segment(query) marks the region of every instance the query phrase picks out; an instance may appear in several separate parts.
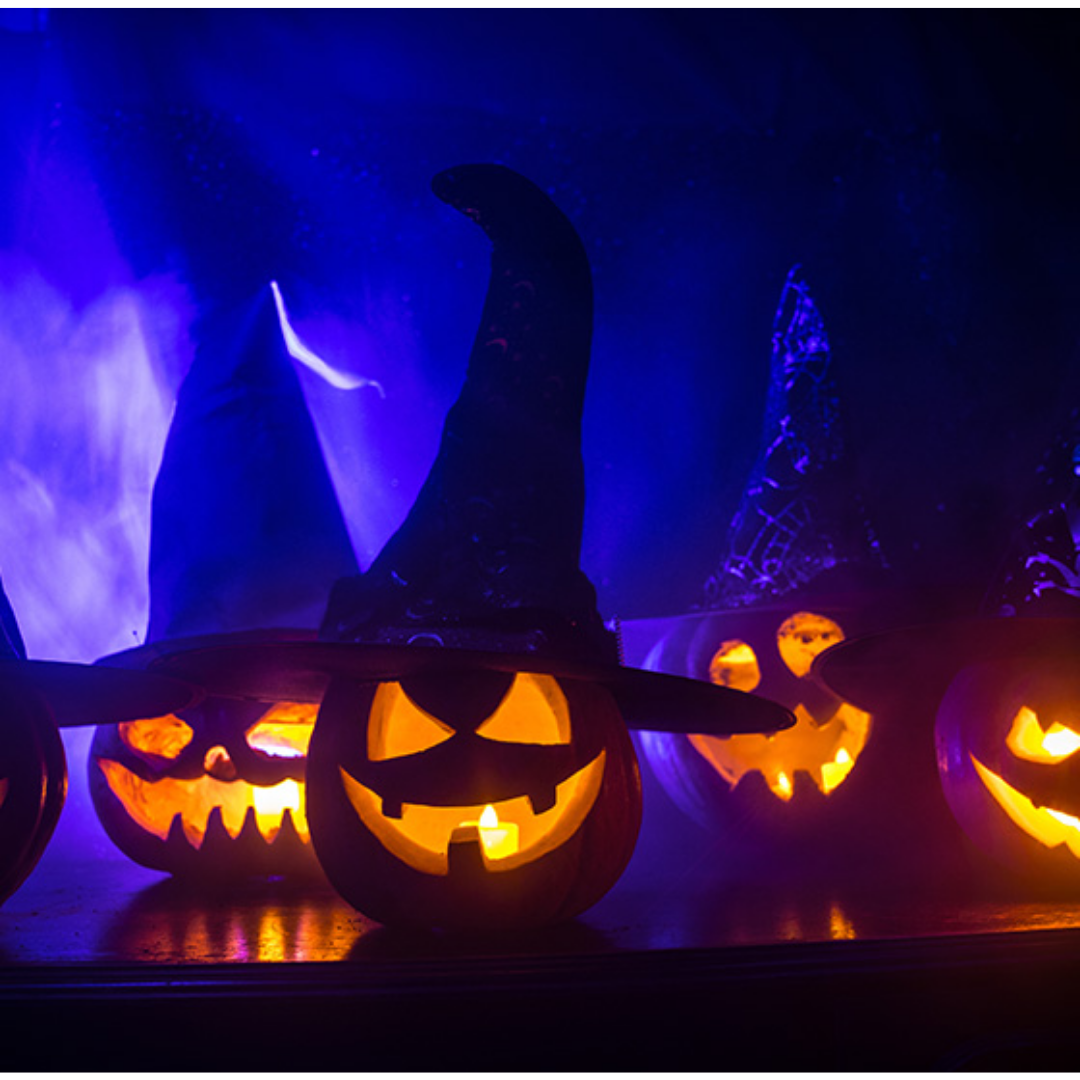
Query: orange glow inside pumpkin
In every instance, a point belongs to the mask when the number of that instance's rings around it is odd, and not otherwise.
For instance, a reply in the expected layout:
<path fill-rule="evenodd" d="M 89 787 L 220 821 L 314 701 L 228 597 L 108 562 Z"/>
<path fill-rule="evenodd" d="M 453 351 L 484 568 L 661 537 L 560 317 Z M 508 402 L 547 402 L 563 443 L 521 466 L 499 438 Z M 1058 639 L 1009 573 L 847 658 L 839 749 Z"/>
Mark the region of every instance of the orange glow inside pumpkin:
<path fill-rule="evenodd" d="M 382 797 L 340 768 L 346 794 L 365 827 L 397 858 L 422 873 L 444 876 L 448 874 L 450 844 L 478 841 L 488 870 L 511 871 L 563 845 L 579 828 L 592 809 L 602 785 L 607 752 L 601 751 L 591 762 L 556 786 L 555 804 L 546 811 L 535 813 L 529 795 L 465 806 L 439 806 L 403 802 L 398 818 L 384 815 Z M 571 739 L 569 705 L 555 677 L 519 672 L 499 706 L 476 730 L 477 735 L 488 740 L 535 745 L 567 745 Z M 380 684 L 374 696 L 369 720 L 368 751 L 373 762 L 420 753 L 454 736 L 453 729 L 414 704 L 398 682 Z"/>
<path fill-rule="evenodd" d="M 578 829 L 594 805 L 603 780 L 606 752 L 602 750 L 595 759 L 557 786 L 555 804 L 545 812 L 535 813 L 527 794 L 496 803 L 467 806 L 436 806 L 403 802 L 399 819 L 384 816 L 381 797 L 341 768 L 340 772 L 348 798 L 367 829 L 395 856 L 421 873 L 444 876 L 449 873 L 448 849 L 451 843 L 479 840 L 487 869 L 494 872 L 511 870 L 532 861 L 564 844 Z"/>
<path fill-rule="evenodd" d="M 119 727 L 121 738 L 128 747 L 144 758 L 158 758 L 167 761 L 175 759 L 191 741 L 194 733 L 192 728 L 180 718 L 172 714 L 165 716 L 121 723 Z"/>
<path fill-rule="evenodd" d="M 710 681 L 715 684 L 750 693 L 760 684 L 761 676 L 756 654 L 748 644 L 740 640 L 736 639 L 723 642 L 712 658 L 709 671 Z"/>
<path fill-rule="evenodd" d="M 237 778 L 225 747 L 215 746 L 206 753 L 205 766 L 214 773 L 188 780 L 164 776 L 152 781 L 141 779 L 118 762 L 101 758 L 98 763 L 113 794 L 120 800 L 129 816 L 144 830 L 165 841 L 178 814 L 187 842 L 198 849 L 204 840 L 211 812 L 218 807 L 225 830 L 233 839 L 240 834 L 250 813 L 262 838 L 270 844 L 279 834 L 287 811 L 302 842 L 310 841 L 304 806 L 304 783 L 290 778 L 273 785 L 255 785 Z M 271 757 L 304 757 L 310 742 L 318 705 L 278 702 L 244 733 L 250 747 Z M 179 756 L 193 738 L 193 729 L 180 718 L 172 715 L 120 724 L 120 736 L 127 746 L 160 769 Z"/>
<path fill-rule="evenodd" d="M 996 802 L 1016 825 L 1035 840 L 1049 848 L 1065 846 L 1075 858 L 1080 859 L 1080 818 L 1043 806 L 1038 807 L 1028 798 L 983 764 L 973 755 L 969 755 L 979 777 Z M 1080 734 L 1056 721 L 1044 730 L 1035 712 L 1026 705 L 1018 710 L 1006 739 L 1006 745 L 1016 757 L 1028 761 L 1051 764 L 1064 760 L 1080 749 Z"/>
<path fill-rule="evenodd" d="M 853 768 L 869 737 L 871 715 L 843 702 L 826 722 L 819 724 L 801 703 L 794 708 L 795 727 L 769 735 L 754 734 L 720 737 L 704 735 L 689 735 L 691 744 L 733 788 L 749 773 L 760 772 L 769 790 L 782 801 L 791 801 L 795 791 L 794 778 L 797 771 L 807 773 L 821 792 L 828 795 L 843 783 Z M 831 619 L 811 612 L 799 612 L 784 620 L 776 634 L 778 652 L 788 669 L 799 678 L 806 677 L 817 654 L 845 639 L 842 628 Z M 710 663 L 710 679 L 714 683 L 750 692 L 760 684 L 760 667 L 751 645 L 735 638 L 722 643 Z"/>
<path fill-rule="evenodd" d="M 794 614 L 785 620 L 777 630 L 777 646 L 784 663 L 792 673 L 801 679 L 809 674 L 814 659 L 828 648 L 844 640 L 844 633 L 837 623 L 824 616 L 805 611 Z"/>
<path fill-rule="evenodd" d="M 1080 734 L 1056 721 L 1044 731 L 1035 712 L 1025 705 L 1018 710 L 1006 739 L 1006 744 L 1013 754 L 1021 759 L 1034 762 L 1057 763 L 1074 754 L 1080 747 Z"/>
<path fill-rule="evenodd" d="M 1034 839 L 1050 848 L 1065 845 L 1073 856 L 1080 859 L 1080 818 L 1044 807 L 1036 807 L 1033 802 L 1010 785 L 999 776 L 983 765 L 972 755 L 971 760 L 980 778 L 997 803 L 1017 826 Z"/>
<path fill-rule="evenodd" d="M 515 679 L 510 690 L 493 714 L 476 729 L 479 736 L 496 741 L 523 743 L 533 745 L 564 745 L 570 743 L 570 721 L 568 704 L 556 681 L 552 677 L 520 673 Z M 381 683 L 375 694 L 368 725 L 368 755 L 370 760 L 379 761 L 416 754 L 440 744 L 454 735 L 454 729 L 416 705 L 397 682 Z"/>

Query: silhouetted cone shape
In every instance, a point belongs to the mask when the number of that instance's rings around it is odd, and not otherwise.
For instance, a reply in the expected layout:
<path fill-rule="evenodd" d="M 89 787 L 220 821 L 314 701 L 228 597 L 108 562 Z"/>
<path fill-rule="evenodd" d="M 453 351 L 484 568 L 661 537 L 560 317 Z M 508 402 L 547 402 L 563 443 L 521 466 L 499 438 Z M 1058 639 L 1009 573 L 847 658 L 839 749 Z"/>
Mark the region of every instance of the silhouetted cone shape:
<path fill-rule="evenodd" d="M 719 569 L 706 582 L 704 608 L 718 610 L 769 602 L 813 584 L 816 591 L 845 592 L 875 583 L 884 567 L 878 545 L 866 521 L 845 452 L 837 391 L 831 370 L 832 356 L 824 324 L 799 267 L 793 267 L 786 280 L 774 322 L 770 373 L 760 454 L 729 532 L 728 549 Z"/>
<path fill-rule="evenodd" d="M 181 387 L 153 494 L 150 564 L 150 615 L 147 643 L 187 636 L 266 628 L 316 628 L 333 582 L 358 568 L 298 378 L 284 344 L 271 291 L 267 286 L 249 307 L 215 312 L 200 324 L 195 359 Z"/>
<path fill-rule="evenodd" d="M 447 416 L 437 458 L 410 514 L 364 575 L 340 582 L 333 593 L 321 634 L 326 640 L 400 644 L 429 643 L 464 648 L 571 655 L 614 662 L 615 638 L 602 627 L 593 587 L 579 567 L 584 505 L 581 421 L 593 323 L 592 278 L 583 246 L 570 222 L 534 184 L 503 166 L 474 165 L 443 172 L 432 183 L 436 195 L 477 222 L 494 243 L 490 282 L 463 389 Z"/>

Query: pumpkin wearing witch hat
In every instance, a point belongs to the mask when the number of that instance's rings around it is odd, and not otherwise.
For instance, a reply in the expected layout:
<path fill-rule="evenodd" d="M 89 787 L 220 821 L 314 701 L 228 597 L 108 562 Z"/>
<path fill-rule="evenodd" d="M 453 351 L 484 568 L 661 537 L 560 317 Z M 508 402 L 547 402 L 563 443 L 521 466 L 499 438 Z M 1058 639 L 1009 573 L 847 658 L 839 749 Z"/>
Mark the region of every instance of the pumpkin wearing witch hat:
<path fill-rule="evenodd" d="M 196 327 L 197 349 L 181 388 L 152 498 L 149 625 L 145 645 L 101 662 L 139 668 L 181 643 L 313 638 L 332 582 L 357 566 L 296 373 L 286 350 L 271 288 L 264 288 L 251 302 L 216 308 Z M 89 760 L 90 790 L 100 821 L 117 846 L 138 863 L 184 876 L 228 877 L 317 872 L 304 807 L 306 753 L 317 711 L 314 705 L 274 697 L 251 702 L 210 697 L 183 712 L 147 715 L 102 727 L 95 735 Z"/>
<path fill-rule="evenodd" d="M 1071 432 L 1055 441 L 1041 468 L 1044 484 L 1042 509 L 1021 527 L 995 581 L 988 588 L 980 617 L 905 628 L 848 642 L 820 663 L 820 677 L 844 697 L 868 707 L 899 692 L 898 678 L 917 679 L 931 688 L 937 706 L 934 733 L 938 770 L 949 809 L 976 846 L 1034 883 L 1080 887 L 1080 424 L 1074 420 Z"/>
<path fill-rule="evenodd" d="M 592 278 L 581 241 L 567 219 L 537 186 L 504 166 L 472 165 L 438 174 L 433 184 L 436 195 L 477 222 L 494 243 L 490 282 L 463 389 L 447 417 L 437 458 L 406 520 L 363 575 L 343 578 L 332 592 L 318 642 L 198 650 L 162 659 L 161 670 L 184 671 L 221 694 L 279 693 L 323 702 L 310 748 L 308 806 L 315 849 L 332 884 L 361 912 L 384 923 L 457 929 L 522 927 L 569 918 L 595 902 L 616 882 L 634 849 L 641 816 L 640 774 L 626 725 L 730 731 L 769 731 L 792 721 L 783 708 L 731 690 L 619 666 L 616 639 L 599 618 L 593 587 L 578 565 L 585 498 L 580 429 L 592 328 Z"/>
<path fill-rule="evenodd" d="M 185 706 L 198 699 L 198 693 L 186 684 L 145 673 L 111 670 L 78 664 L 49 661 L 29 661 L 12 607 L 0 584 L 0 902 L 16 891 L 37 863 L 56 826 L 67 792 L 66 757 L 57 724 L 68 726 L 96 723 L 106 717 L 135 718 Z"/>
<path fill-rule="evenodd" d="M 639 740 L 651 768 L 674 802 L 708 829 L 748 839 L 754 851 L 766 840 L 799 839 L 826 831 L 831 837 L 859 799 L 858 773 L 875 737 L 872 715 L 849 704 L 810 678 L 811 664 L 817 655 L 884 616 L 887 576 L 879 548 L 862 511 L 843 435 L 829 339 L 803 270 L 796 266 L 785 280 L 773 326 L 771 366 L 760 453 L 728 535 L 726 551 L 716 572 L 708 578 L 700 608 L 685 615 L 626 624 L 627 639 L 635 638 L 646 667 L 766 695 L 794 710 L 796 726 L 776 733 L 735 735 L 643 733 Z"/>

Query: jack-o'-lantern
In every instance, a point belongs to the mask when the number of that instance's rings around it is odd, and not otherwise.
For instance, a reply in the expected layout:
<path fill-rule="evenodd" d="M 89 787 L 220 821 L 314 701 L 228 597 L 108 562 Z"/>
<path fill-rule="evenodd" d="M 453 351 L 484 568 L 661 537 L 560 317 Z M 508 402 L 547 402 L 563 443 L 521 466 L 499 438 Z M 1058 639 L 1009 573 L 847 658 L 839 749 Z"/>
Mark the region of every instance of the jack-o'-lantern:
<path fill-rule="evenodd" d="M 709 828 L 725 818 L 762 818 L 792 828 L 812 814 L 812 806 L 832 802 L 857 768 L 872 733 L 871 715 L 845 702 L 810 678 L 813 659 L 844 639 L 843 612 L 800 611 L 774 607 L 770 609 L 684 617 L 657 643 L 644 663 L 646 668 L 671 672 L 762 695 L 790 708 L 797 720 L 793 727 L 770 734 L 740 734 L 724 737 L 705 734 L 641 733 L 640 744 L 654 772 L 676 804 Z"/>
<path fill-rule="evenodd" d="M 44 697 L 29 686 L 3 680 L 0 684 L 0 901 L 4 900 L 18 888 L 37 863 L 53 832 L 64 803 L 67 787 L 66 759 L 58 728 Z"/>
<path fill-rule="evenodd" d="M 1069 429 L 1053 442 L 1040 467 L 1039 499 L 1044 509 L 1025 518 L 985 595 L 980 616 L 909 626 L 847 642 L 826 655 L 815 671 L 820 679 L 850 701 L 876 711 L 899 699 L 915 724 L 921 724 L 920 711 L 933 721 L 937 771 L 947 806 L 968 837 L 993 858 L 1025 876 L 1031 884 L 1054 882 L 1075 889 L 1080 883 L 1080 719 L 1080 592 L 1077 587 L 1080 564 L 1080 411 Z"/>
<path fill-rule="evenodd" d="M 992 856 L 1037 880 L 1055 880 L 1080 885 L 1080 706 L 1080 677 L 1074 655 L 1050 649 L 1046 654 L 1005 657 L 964 667 L 953 679 L 938 708 L 935 735 L 940 775 L 948 804 L 969 837 Z"/>
<path fill-rule="evenodd" d="M 584 498 L 580 429 L 592 328 L 592 284 L 584 248 L 572 225 L 537 185 L 501 166 L 475 165 L 442 172 L 432 184 L 438 196 L 480 224 L 494 242 L 489 288 L 462 391 L 447 415 L 437 458 L 406 520 L 363 574 L 342 577 L 330 592 L 318 642 L 282 642 L 175 652 L 158 663 L 221 696 L 321 702 L 307 765 L 307 803 L 313 846 L 330 880 L 363 914 L 384 922 L 430 927 L 491 929 L 536 925 L 571 917 L 593 903 L 615 882 L 633 851 L 641 813 L 640 777 L 627 725 L 732 733 L 771 731 L 791 721 L 778 705 L 728 689 L 621 666 L 616 638 L 597 612 L 595 591 L 579 564 Z"/>
<path fill-rule="evenodd" d="M 317 708 L 305 704 L 240 702 L 211 697 L 184 713 L 131 721 L 97 729 L 90 751 L 90 790 L 97 814 L 110 838 L 132 859 L 149 867 L 192 876 L 273 875 L 316 871 L 305 812 L 305 763 Z"/>
<path fill-rule="evenodd" d="M 300 385 L 288 355 L 272 288 L 265 288 L 251 305 L 212 311 L 199 326 L 197 352 L 180 390 L 153 496 L 150 561 L 150 615 L 146 644 L 102 661 L 127 668 L 144 667 L 171 650 L 199 642 L 311 639 L 333 580 L 357 566 Z M 249 703 L 210 697 L 184 713 L 142 717 L 97 731 L 87 766 L 94 807 L 107 834 L 125 854 L 144 865 L 186 877 L 227 878 L 318 873 L 304 812 L 305 761 L 318 706 L 270 695 Z"/>
<path fill-rule="evenodd" d="M 821 685 L 810 672 L 816 658 L 882 614 L 887 580 L 877 543 L 862 514 L 842 436 L 828 335 L 800 267 L 788 273 L 774 320 L 770 372 L 760 451 L 727 534 L 723 559 L 705 584 L 702 612 L 655 621 L 645 631 L 644 666 L 759 694 L 791 708 L 797 720 L 793 728 L 773 733 L 730 736 L 643 734 L 640 744 L 656 776 L 676 804 L 712 831 L 728 823 L 778 839 L 785 835 L 805 835 L 825 827 L 821 816 L 840 817 L 835 806 L 849 801 L 874 734 L 871 717 Z"/>
<path fill-rule="evenodd" d="M 549 675 L 475 670 L 372 684 L 338 680 L 328 688 L 311 748 L 309 802 L 317 853 L 331 883 L 360 910 L 378 921 L 461 929 L 535 925 L 573 916 L 595 902 L 618 878 L 633 852 L 641 817 L 640 783 L 635 755 L 622 716 L 612 696 L 602 687 Z"/>

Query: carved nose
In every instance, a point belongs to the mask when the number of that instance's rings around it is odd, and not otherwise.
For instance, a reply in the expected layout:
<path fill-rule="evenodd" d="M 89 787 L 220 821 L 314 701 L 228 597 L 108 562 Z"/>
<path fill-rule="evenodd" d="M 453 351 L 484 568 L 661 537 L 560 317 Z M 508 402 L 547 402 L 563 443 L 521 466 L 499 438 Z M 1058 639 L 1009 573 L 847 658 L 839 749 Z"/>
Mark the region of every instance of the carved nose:
<path fill-rule="evenodd" d="M 210 748 L 207 752 L 204 759 L 204 768 L 207 774 L 218 780 L 229 781 L 236 779 L 237 775 L 237 770 L 225 747 L 219 745 Z"/>

